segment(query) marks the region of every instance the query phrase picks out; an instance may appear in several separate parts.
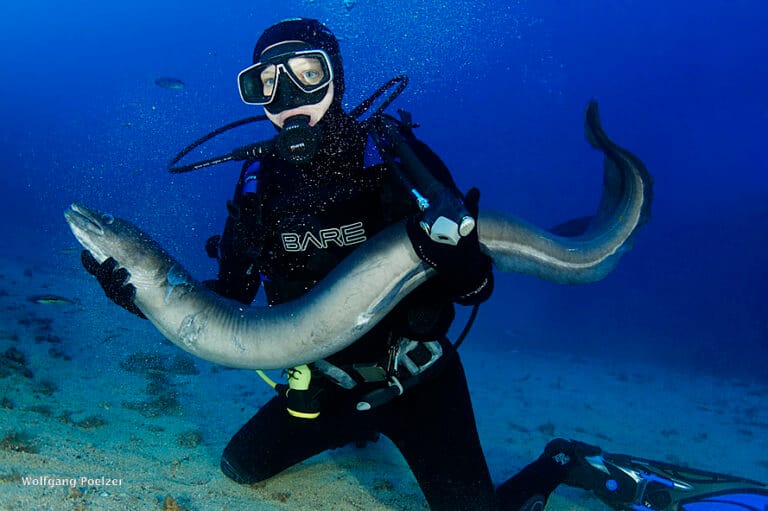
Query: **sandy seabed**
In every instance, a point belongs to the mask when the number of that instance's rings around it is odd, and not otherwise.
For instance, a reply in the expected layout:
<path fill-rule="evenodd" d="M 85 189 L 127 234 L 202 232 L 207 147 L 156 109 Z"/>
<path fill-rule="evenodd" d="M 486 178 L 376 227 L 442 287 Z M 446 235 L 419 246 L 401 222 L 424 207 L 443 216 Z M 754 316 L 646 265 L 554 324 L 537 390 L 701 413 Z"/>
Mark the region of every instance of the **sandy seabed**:
<path fill-rule="evenodd" d="M 385 438 L 363 448 L 351 446 L 321 454 L 260 485 L 240 486 L 226 479 L 218 469 L 219 455 L 232 434 L 273 394 L 253 372 L 229 370 L 191 359 L 166 341 L 146 322 L 134 318 L 107 302 L 97 285 L 78 266 L 76 253 L 70 253 L 71 273 L 53 275 L 16 258 L 4 258 L 0 280 L 0 511 L 61 510 L 230 510 L 427 510 L 426 503 L 412 475 L 394 446 Z M 483 351 L 482 339 L 499 333 L 476 328 L 462 352 L 474 399 L 479 430 L 494 479 L 500 483 L 538 456 L 548 440 L 557 435 L 600 445 L 608 452 L 620 452 L 768 481 L 768 387 L 756 383 L 663 371 L 654 367 L 580 357 L 515 351 Z M 550 500 L 547 510 L 608 509 L 590 493 L 563 487 Z M 72 299 L 76 303 L 59 305 L 35 303 L 28 298 L 51 293 Z"/>

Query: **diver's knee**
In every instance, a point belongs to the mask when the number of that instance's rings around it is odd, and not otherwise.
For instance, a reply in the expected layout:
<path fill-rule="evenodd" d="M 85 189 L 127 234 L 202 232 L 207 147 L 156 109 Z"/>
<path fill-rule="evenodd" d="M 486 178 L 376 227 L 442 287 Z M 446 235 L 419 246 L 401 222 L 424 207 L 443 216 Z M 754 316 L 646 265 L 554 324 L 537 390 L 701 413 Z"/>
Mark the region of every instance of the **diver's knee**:
<path fill-rule="evenodd" d="M 221 456 L 220 468 L 224 475 L 235 482 L 241 484 L 251 484 L 259 481 L 260 479 L 257 475 L 244 469 L 237 461 L 228 457 L 226 452 Z"/>

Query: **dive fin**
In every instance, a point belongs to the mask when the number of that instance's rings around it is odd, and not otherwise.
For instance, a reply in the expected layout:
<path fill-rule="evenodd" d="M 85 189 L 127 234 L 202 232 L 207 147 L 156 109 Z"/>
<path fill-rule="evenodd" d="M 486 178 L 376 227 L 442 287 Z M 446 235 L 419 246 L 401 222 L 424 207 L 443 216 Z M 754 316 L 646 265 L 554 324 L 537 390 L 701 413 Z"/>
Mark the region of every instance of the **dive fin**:
<path fill-rule="evenodd" d="M 620 510 L 666 511 L 765 511 L 768 507 L 768 486 L 760 482 L 733 476 L 683 467 L 667 463 L 624 455 L 607 453 L 600 457 L 599 467 L 606 473 L 605 481 L 600 486 L 593 489 L 598 497 L 613 508 Z"/>

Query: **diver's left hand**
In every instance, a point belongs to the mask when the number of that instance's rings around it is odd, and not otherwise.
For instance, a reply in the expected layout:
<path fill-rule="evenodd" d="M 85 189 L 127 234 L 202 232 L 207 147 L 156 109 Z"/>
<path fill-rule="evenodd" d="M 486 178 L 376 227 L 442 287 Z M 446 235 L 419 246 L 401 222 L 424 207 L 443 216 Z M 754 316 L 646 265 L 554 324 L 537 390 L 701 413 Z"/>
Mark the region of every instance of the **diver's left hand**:
<path fill-rule="evenodd" d="M 477 228 L 473 229 L 467 236 L 461 238 L 456 246 L 434 241 L 426 234 L 419 224 L 420 218 L 416 216 L 409 219 L 407 223 L 407 232 L 416 253 L 421 259 L 435 269 L 447 281 L 457 297 L 461 297 L 470 294 L 476 293 L 486 286 L 492 286 L 491 260 L 480 248 Z M 480 194 L 479 189 L 472 187 L 465 196 L 464 204 L 471 215 L 477 219 Z"/>

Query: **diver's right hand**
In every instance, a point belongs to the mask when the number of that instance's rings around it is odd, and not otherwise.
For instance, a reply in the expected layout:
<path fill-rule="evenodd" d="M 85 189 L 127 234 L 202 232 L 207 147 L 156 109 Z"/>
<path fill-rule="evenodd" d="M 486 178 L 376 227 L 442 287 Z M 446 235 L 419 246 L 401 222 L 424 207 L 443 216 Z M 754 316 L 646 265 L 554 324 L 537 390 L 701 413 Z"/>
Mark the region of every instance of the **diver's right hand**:
<path fill-rule="evenodd" d="M 127 283 L 130 276 L 129 272 L 124 268 L 118 268 L 118 264 L 114 259 L 110 257 L 100 264 L 98 262 L 89 251 L 83 250 L 81 254 L 81 260 L 85 269 L 97 279 L 103 289 L 106 296 L 115 303 L 130 312 L 143 319 L 147 318 L 138 308 L 133 301 L 137 289 L 131 284 Z"/>

